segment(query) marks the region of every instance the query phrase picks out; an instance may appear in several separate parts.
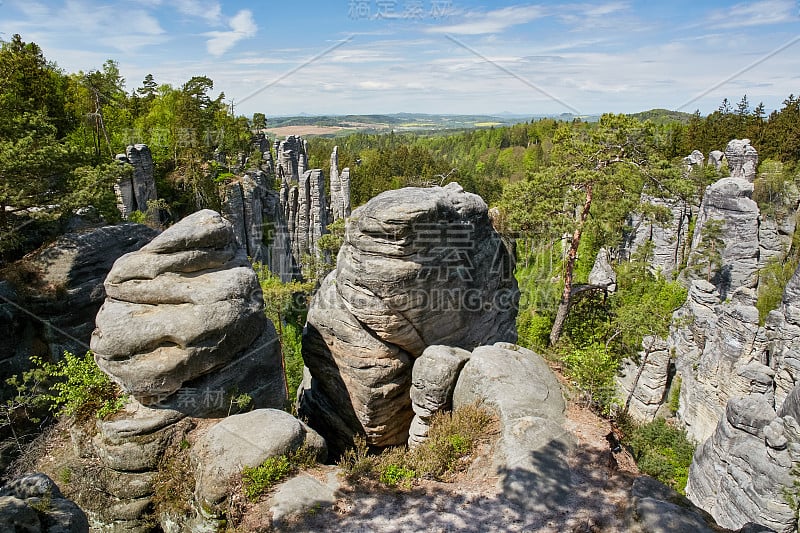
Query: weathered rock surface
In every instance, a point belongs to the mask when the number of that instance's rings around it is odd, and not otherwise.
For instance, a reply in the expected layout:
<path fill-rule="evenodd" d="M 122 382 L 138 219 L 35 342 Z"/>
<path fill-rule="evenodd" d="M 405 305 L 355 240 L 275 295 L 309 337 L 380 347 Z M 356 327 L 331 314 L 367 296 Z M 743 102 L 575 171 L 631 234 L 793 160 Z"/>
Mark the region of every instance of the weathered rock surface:
<path fill-rule="evenodd" d="M 190 453 L 196 472 L 195 498 L 201 507 L 206 510 L 213 509 L 225 500 L 231 489 L 231 478 L 242 471 L 243 467 L 256 467 L 269 458 L 289 453 L 298 449 L 305 443 L 317 452 L 320 461 L 324 461 L 326 456 L 324 441 L 310 428 L 286 412 L 273 409 L 261 409 L 242 414 L 230 416 L 215 425 L 196 442 Z"/>
<path fill-rule="evenodd" d="M 326 482 L 324 483 L 306 474 L 302 474 L 287 481 L 276 487 L 274 493 L 270 499 L 269 504 L 273 525 L 279 528 L 290 518 L 305 512 L 316 512 L 322 509 L 331 507 L 335 504 L 339 493 L 340 483 L 337 468 L 328 473 Z"/>
<path fill-rule="evenodd" d="M 341 173 L 339 171 L 338 146 L 335 146 L 331 155 L 330 168 L 331 213 L 331 222 L 344 218 L 349 217 L 351 212 L 350 187 L 350 183 L 349 168 L 345 168 Z"/>
<path fill-rule="evenodd" d="M 515 323 L 518 289 L 513 274 L 512 256 L 489 222 L 487 205 L 476 195 L 465 193 L 457 183 L 443 188 L 411 188 L 385 192 L 354 211 L 347 224 L 345 239 L 337 259 L 337 270 L 328 275 L 311 304 L 304 338 L 303 355 L 310 374 L 301 391 L 300 412 L 337 450 L 351 441 L 354 434 L 365 433 L 370 444 L 382 447 L 406 442 L 412 413 L 409 395 L 412 361 L 431 345 L 439 344 L 469 349 L 498 340 L 516 340 Z"/>
<path fill-rule="evenodd" d="M 709 154 L 708 160 L 707 164 L 714 166 L 716 170 L 720 170 L 722 166 L 724 156 L 724 152 L 717 150 L 712 150 Z"/>
<path fill-rule="evenodd" d="M 783 494 L 792 487 L 791 467 L 797 464 L 800 429 L 794 416 L 777 417 L 774 407 L 763 395 L 753 394 L 728 401 L 725 416 L 712 436 L 699 447 L 690 469 L 687 496 L 699 506 L 708 511 L 721 526 L 735 529 L 751 522 L 782 532 L 794 531 L 797 523 L 795 515 Z"/>
<path fill-rule="evenodd" d="M 144 144 L 137 144 L 127 147 L 126 153 L 117 156 L 117 160 L 132 165 L 133 169 L 132 176 L 120 179 L 115 185 L 115 191 L 117 195 L 118 207 L 125 220 L 134 211 L 146 212 L 148 208 L 148 202 L 157 200 L 157 194 L 154 176 L 154 169 L 152 155 L 148 146 Z"/>
<path fill-rule="evenodd" d="M 214 211 L 204 210 L 191 215 L 167 230 L 138 252 L 125 255 L 117 261 L 106 279 L 107 299 L 97 316 L 91 346 L 99 366 L 140 402 L 147 406 L 160 405 L 195 416 L 223 415 L 229 410 L 227 395 L 233 390 L 251 395 L 254 407 L 283 407 L 286 401 L 284 380 L 276 333 L 263 312 L 263 301 L 257 278 L 241 250 L 237 249 L 232 226 Z"/>
<path fill-rule="evenodd" d="M 711 533 L 719 530 L 711 517 L 693 504 L 686 498 L 667 486 L 648 476 L 640 476 L 634 480 L 631 490 L 631 499 L 627 513 L 628 529 L 629 533 Z"/>
<path fill-rule="evenodd" d="M 60 359 L 65 351 L 81 354 L 87 350 L 93 327 L 94 319 L 105 297 L 103 282 L 116 259 L 125 254 L 139 249 L 158 234 L 155 230 L 139 224 L 122 224 L 102 227 L 84 232 L 67 234 L 25 259 L 19 268 L 30 271 L 34 279 L 31 285 L 23 288 L 23 294 L 19 294 L 8 282 L 0 282 L 0 383 L 4 384 L 6 379 L 27 369 L 30 364 L 28 357 L 33 354 L 48 356 L 54 360 Z"/>
<path fill-rule="evenodd" d="M 669 376 L 671 357 L 666 341 L 656 337 L 648 336 L 643 341 L 643 349 L 639 354 L 639 364 L 630 359 L 623 360 L 621 369 L 616 379 L 618 396 L 623 402 L 629 414 L 636 420 L 640 422 L 650 422 L 654 420 L 659 409 L 662 405 L 667 388 Z"/>
<path fill-rule="evenodd" d="M 742 178 L 752 183 L 756 177 L 756 171 L 759 159 L 757 151 L 750 144 L 750 139 L 734 139 L 729 142 L 725 151 L 725 155 L 732 178 Z"/>
<path fill-rule="evenodd" d="M 429 346 L 414 363 L 412 371 L 412 381 L 410 395 L 413 410 L 415 414 L 409 432 L 409 446 L 414 446 L 424 442 L 427 438 L 431 418 L 439 411 L 451 410 L 453 390 L 460 372 L 470 357 L 470 352 L 457 348 L 445 346 Z"/>
<path fill-rule="evenodd" d="M 496 412 L 501 426 L 501 434 L 496 446 L 493 468 L 505 497 L 531 512 L 565 508 L 572 486 L 570 470 L 566 460 L 567 453 L 574 444 L 570 435 L 563 427 L 565 405 L 557 379 L 542 358 L 529 350 L 507 343 L 497 343 L 492 346 L 481 346 L 475 349 L 459 376 L 453 395 L 453 409 L 479 402 Z"/>
<path fill-rule="evenodd" d="M 688 235 L 689 227 L 692 216 L 692 206 L 683 200 L 660 198 L 644 195 L 641 200 L 657 209 L 670 211 L 666 222 L 660 222 L 653 216 L 647 216 L 637 213 L 630 218 L 628 225 L 632 229 L 625 240 L 624 249 L 627 256 L 631 256 L 645 243 L 652 242 L 653 248 L 650 264 L 666 278 L 670 278 L 678 269 L 688 251 L 688 245 L 692 235 Z"/>
<path fill-rule="evenodd" d="M 720 238 L 724 244 L 721 254 L 721 268 L 711 268 L 712 281 L 719 291 L 723 298 L 738 287 L 756 287 L 759 252 L 758 230 L 759 224 L 759 207 L 752 199 L 753 184 L 746 179 L 730 177 L 721 179 L 707 188 L 700 209 L 692 240 L 692 250 L 687 271 L 688 279 L 697 279 L 706 277 L 706 273 L 696 271 L 691 268 L 703 256 L 708 254 L 700 248 L 703 237 L 703 230 L 710 220 L 722 221 Z"/>
<path fill-rule="evenodd" d="M 610 292 L 616 291 L 616 275 L 610 262 L 608 249 L 601 248 L 598 253 L 591 271 L 588 278 L 588 284 L 604 288 Z"/>
<path fill-rule="evenodd" d="M 65 498 L 55 483 L 44 474 L 30 474 L 11 481 L 0 489 L 0 533 L 14 533 L 18 532 L 33 533 L 88 533 L 89 523 L 85 513 L 73 502 Z"/>
<path fill-rule="evenodd" d="M 694 167 L 702 167 L 705 161 L 703 153 L 698 150 L 693 150 L 691 154 L 683 159 L 685 165 L 690 169 Z"/>

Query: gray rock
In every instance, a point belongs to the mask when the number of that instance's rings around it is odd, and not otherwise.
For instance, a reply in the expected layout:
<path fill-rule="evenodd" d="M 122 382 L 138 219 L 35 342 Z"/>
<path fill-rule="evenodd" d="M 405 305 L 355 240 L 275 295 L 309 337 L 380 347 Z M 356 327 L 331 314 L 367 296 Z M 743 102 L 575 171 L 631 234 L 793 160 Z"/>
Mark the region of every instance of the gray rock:
<path fill-rule="evenodd" d="M 671 277 L 683 263 L 691 235 L 688 235 L 689 227 L 692 216 L 692 206 L 684 200 L 664 198 L 659 198 L 647 195 L 643 195 L 641 199 L 643 203 L 647 203 L 658 209 L 668 209 L 670 214 L 666 222 L 662 222 L 651 216 L 647 216 L 637 213 L 630 217 L 628 225 L 631 229 L 624 242 L 623 251 L 625 256 L 630 257 L 643 245 L 648 242 L 652 242 L 653 248 L 651 262 L 652 268 L 667 278 Z"/>
<path fill-rule="evenodd" d="M 702 241 L 703 229 L 709 220 L 719 220 L 723 222 L 720 238 L 724 244 L 722 252 L 722 267 L 712 269 L 712 280 L 723 298 L 739 287 L 755 287 L 757 283 L 759 248 L 758 233 L 759 209 L 756 203 L 752 200 L 753 184 L 745 179 L 732 177 L 722 179 L 707 188 L 701 206 L 694 232 L 689 263 L 690 267 L 696 264 L 700 256 L 698 249 Z M 686 272 L 690 279 L 697 279 L 704 275 L 689 268 Z"/>
<path fill-rule="evenodd" d="M 610 263 L 608 250 L 602 247 L 598 253 L 591 271 L 588 278 L 588 284 L 602 287 L 611 292 L 616 291 L 616 275 Z"/>
<path fill-rule="evenodd" d="M 139 211 L 144 213 L 148 211 L 148 202 L 157 200 L 157 194 L 154 176 L 154 169 L 151 151 L 147 145 L 141 144 L 127 146 L 126 153 L 117 155 L 116 160 L 133 166 L 132 176 L 118 179 L 114 186 L 118 207 L 125 220 L 132 212 Z"/>
<path fill-rule="evenodd" d="M 501 434 L 497 445 L 493 464 L 494 474 L 499 477 L 499 485 L 506 497 L 523 508 L 532 512 L 561 509 L 567 512 L 568 496 L 573 488 L 566 456 L 575 443 L 563 426 L 565 406 L 558 381 L 542 358 L 529 350 L 507 343 L 498 343 L 492 346 L 477 347 L 459 376 L 453 395 L 453 409 L 479 402 L 496 412 L 501 426 Z"/>
<path fill-rule="evenodd" d="M 685 497 L 658 481 L 648 476 L 640 476 L 634 480 L 631 490 L 631 501 L 626 515 L 628 531 L 632 533 L 714 532 L 719 530 L 711 517 L 693 504 Z"/>
<path fill-rule="evenodd" d="M 702 167 L 705 161 L 703 153 L 698 150 L 694 150 L 691 154 L 683 159 L 685 166 L 690 170 L 695 167 Z"/>
<path fill-rule="evenodd" d="M 742 178 L 752 183 L 756 177 L 756 171 L 758 164 L 758 153 L 750 144 L 750 139 L 734 139 L 729 142 L 725 151 L 725 157 L 727 161 L 732 178 Z"/>
<path fill-rule="evenodd" d="M 708 165 L 713 165 L 716 170 L 720 170 L 723 162 L 724 152 L 718 150 L 714 150 L 709 153 L 708 161 Z"/>
<path fill-rule="evenodd" d="M 720 422 L 712 437 L 707 440 L 697 449 L 690 470 L 686 493 L 693 502 L 710 513 L 719 525 L 733 530 L 752 522 L 781 532 L 795 531 L 797 517 L 783 495 L 792 485 L 791 467 L 799 458 L 791 451 L 797 444 L 797 423 L 793 417 L 778 418 L 771 404 L 763 396 L 755 394 L 728 402 L 725 417 Z M 775 438 L 778 425 L 784 425 L 783 434 L 790 444 L 786 449 L 776 449 L 765 444 L 765 430 Z"/>
<path fill-rule="evenodd" d="M 139 224 L 121 224 L 114 226 L 105 226 L 78 233 L 67 234 L 27 257 L 21 266 L 35 272 L 41 282 L 39 286 L 23 287 L 22 293 L 18 293 L 7 282 L 0 282 L 0 384 L 13 375 L 22 373 L 30 367 L 29 357 L 33 352 L 58 361 L 65 351 L 80 354 L 87 352 L 96 314 L 106 296 L 103 283 L 115 260 L 124 254 L 139 249 L 158 234 L 155 230 Z M 41 286 L 50 287 L 50 291 L 41 291 Z"/>
<path fill-rule="evenodd" d="M 642 341 L 643 348 L 639 355 L 639 364 L 627 358 L 622 363 L 622 367 L 616 378 L 618 397 L 624 401 L 625 409 L 636 421 L 646 423 L 654 420 L 666 394 L 670 368 L 671 357 L 666 340 L 649 336 Z"/>
<path fill-rule="evenodd" d="M 60 533 L 88 533 L 89 525 L 86 515 L 74 502 L 66 499 L 53 481 L 44 474 L 29 474 L 11 481 L 0 489 L 0 517 L 4 518 L 0 526 L 0 532 L 26 532 L 37 533 L 41 532 Z"/>
<path fill-rule="evenodd" d="M 430 345 L 439 344 L 469 349 L 488 342 L 516 339 L 515 319 L 519 293 L 513 273 L 513 257 L 489 222 L 487 205 L 476 195 L 465 193 L 457 183 L 443 188 L 410 188 L 385 192 L 354 211 L 347 223 L 345 239 L 337 260 L 337 269 L 326 278 L 311 303 L 303 344 L 303 357 L 311 375 L 301 392 L 300 411 L 336 450 L 347 446 L 354 434 L 366 434 L 368 442 L 376 447 L 406 443 L 412 413 L 409 395 L 412 361 Z"/>
<path fill-rule="evenodd" d="M 442 346 L 429 346 L 414 363 L 412 371 L 412 382 L 410 393 L 412 408 L 415 414 L 409 433 L 409 446 L 414 446 L 426 441 L 431 418 L 438 412 L 452 409 L 452 395 L 459 373 L 470 357 L 470 352 L 457 348 Z"/>
<path fill-rule="evenodd" d="M 198 503 L 205 508 L 213 508 L 224 500 L 231 488 L 231 478 L 242 471 L 243 467 L 256 467 L 269 458 L 289 453 L 298 449 L 306 442 L 319 442 L 318 436 L 307 440 L 306 435 L 314 432 L 310 428 L 286 412 L 270 409 L 260 409 L 243 414 L 227 417 L 198 439 L 190 453 L 196 472 L 195 496 Z M 324 458 L 325 450 L 318 450 L 320 456 Z"/>
<path fill-rule="evenodd" d="M 338 146 L 335 146 L 331 155 L 330 170 L 331 211 L 331 222 L 344 218 L 349 217 L 351 212 L 350 187 L 350 173 L 349 168 L 345 168 L 341 173 L 339 171 Z"/>
<path fill-rule="evenodd" d="M 189 216 L 160 235 L 145 247 L 118 260 L 107 277 L 105 286 L 109 297 L 98 314 L 91 344 L 98 365 L 144 406 L 160 405 L 196 416 L 224 415 L 228 409 L 227 395 L 232 391 L 250 394 L 256 407 L 281 407 L 286 403 L 284 381 L 276 333 L 263 313 L 263 300 L 257 278 L 241 250 L 237 253 L 232 225 L 213 211 L 205 210 Z"/>
<path fill-rule="evenodd" d="M 340 483 L 336 471 L 327 474 L 327 483 L 323 483 L 308 475 L 302 474 L 278 485 L 269 501 L 269 508 L 272 514 L 273 525 L 280 526 L 290 517 L 310 511 L 316 512 L 321 509 L 328 508 L 335 504 L 339 493 Z"/>

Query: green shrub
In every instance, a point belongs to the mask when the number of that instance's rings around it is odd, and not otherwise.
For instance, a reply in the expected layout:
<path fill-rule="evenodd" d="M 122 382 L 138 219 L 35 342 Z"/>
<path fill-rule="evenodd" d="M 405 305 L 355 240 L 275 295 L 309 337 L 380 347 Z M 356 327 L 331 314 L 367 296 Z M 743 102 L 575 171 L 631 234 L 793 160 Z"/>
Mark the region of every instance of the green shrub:
<path fill-rule="evenodd" d="M 404 485 L 410 483 L 415 476 L 415 472 L 412 470 L 396 464 L 390 464 L 383 468 L 380 475 L 380 481 L 385 484 L 393 487 L 399 484 Z"/>
<path fill-rule="evenodd" d="M 289 476 L 294 468 L 286 454 L 281 456 L 271 457 L 266 460 L 260 465 L 256 467 L 245 467 L 242 472 L 243 488 L 244 494 L 250 501 L 255 502 L 274 485 Z"/>
<path fill-rule="evenodd" d="M 64 357 L 56 363 L 45 362 L 40 357 L 30 357 L 35 367 L 39 368 L 46 382 L 50 383 L 49 394 L 44 394 L 43 398 L 49 405 L 51 410 L 60 415 L 71 416 L 81 419 L 93 417 L 103 418 L 121 410 L 127 400 L 127 396 L 122 394 L 119 388 L 95 363 L 92 353 L 88 352 L 82 357 L 64 351 Z"/>
<path fill-rule="evenodd" d="M 363 478 L 375 478 L 390 486 L 402 485 L 407 486 L 413 478 L 422 478 L 449 481 L 455 473 L 466 468 L 469 463 L 467 460 L 479 442 L 489 436 L 493 427 L 491 414 L 477 405 L 471 405 L 459 409 L 452 413 L 446 412 L 437 413 L 432 419 L 427 440 L 414 448 L 396 447 L 386 449 L 377 455 L 370 455 L 365 439 L 361 437 L 355 438 L 355 446 L 344 453 L 338 464 L 349 481 L 356 482 Z"/>
<path fill-rule="evenodd" d="M 639 425 L 628 422 L 624 428 L 626 443 L 631 449 L 638 466 L 642 472 L 649 475 L 670 486 L 682 494 L 685 494 L 685 488 L 688 477 L 689 467 L 693 458 L 695 447 L 688 439 L 685 432 L 675 427 L 663 419 L 657 419 L 649 424 Z"/>
<path fill-rule="evenodd" d="M 619 362 L 618 357 L 606 349 L 604 345 L 595 343 L 583 348 L 571 348 L 563 358 L 565 373 L 585 396 L 586 402 L 605 414 L 610 414 L 616 403 L 615 395 L 616 391 L 615 378 Z"/>
<path fill-rule="evenodd" d="M 679 409 L 680 403 L 680 394 L 682 382 L 682 378 L 678 375 L 673 379 L 670 392 L 669 403 L 669 407 L 670 411 L 673 415 L 677 413 Z"/>
<path fill-rule="evenodd" d="M 756 306 L 759 312 L 759 320 L 761 325 L 763 325 L 769 313 L 773 310 L 777 309 L 781 303 L 784 290 L 789 281 L 795 272 L 800 262 L 800 256 L 796 252 L 782 261 L 777 258 L 769 260 L 766 265 L 759 270 L 758 296 Z"/>

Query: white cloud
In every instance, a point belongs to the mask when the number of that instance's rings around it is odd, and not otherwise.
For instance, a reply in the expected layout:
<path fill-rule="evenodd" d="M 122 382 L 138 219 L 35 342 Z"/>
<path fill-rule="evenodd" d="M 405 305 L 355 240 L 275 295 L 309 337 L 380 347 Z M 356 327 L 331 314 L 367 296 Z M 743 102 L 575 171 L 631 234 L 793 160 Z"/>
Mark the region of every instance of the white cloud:
<path fill-rule="evenodd" d="M 798 15 L 798 4 L 792 0 L 763 0 L 755 2 L 738 3 L 727 9 L 714 10 L 709 17 L 707 23 L 716 28 L 735 28 L 775 24 L 800 21 L 800 15 Z"/>
<path fill-rule="evenodd" d="M 392 88 L 392 84 L 386 82 L 371 80 L 367 81 L 364 81 L 357 84 L 359 88 L 366 90 L 384 90 Z"/>
<path fill-rule="evenodd" d="M 210 38 L 207 42 L 207 49 L 210 54 L 217 57 L 222 55 L 232 48 L 240 41 L 244 39 L 254 37 L 258 29 L 251 11 L 247 10 L 242 10 L 229 20 L 230 31 L 215 31 L 204 34 Z"/>
<path fill-rule="evenodd" d="M 436 33 L 470 35 L 477 35 L 503 32 L 510 27 L 527 23 L 546 16 L 546 12 L 543 7 L 535 5 L 529 6 L 513 6 L 486 12 L 469 12 L 464 15 L 464 21 L 452 25 L 431 27 L 427 31 L 431 33 Z"/>
<path fill-rule="evenodd" d="M 215 0 L 208 1 L 198 0 L 174 0 L 172 4 L 178 11 L 186 15 L 205 19 L 209 23 L 213 25 L 222 25 L 224 20 L 220 3 Z"/>

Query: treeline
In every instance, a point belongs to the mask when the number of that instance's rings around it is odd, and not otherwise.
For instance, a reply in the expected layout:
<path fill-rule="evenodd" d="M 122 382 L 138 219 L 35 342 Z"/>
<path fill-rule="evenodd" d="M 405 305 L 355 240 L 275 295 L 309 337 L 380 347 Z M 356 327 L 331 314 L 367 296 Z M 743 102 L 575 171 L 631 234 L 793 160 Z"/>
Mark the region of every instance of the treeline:
<path fill-rule="evenodd" d="M 212 95 L 213 81 L 205 76 L 195 76 L 179 87 L 159 83 L 149 74 L 138 87 L 129 92 L 116 62 L 109 60 L 97 70 L 67 74 L 46 58 L 38 44 L 25 42 L 15 34 L 8 43 L 0 41 L 0 259 L 12 259 L 58 233 L 76 209 L 93 206 L 95 215 L 111 222 L 119 219 L 113 189 L 113 182 L 128 169 L 113 162 L 115 154 L 124 152 L 126 145 L 142 142 L 149 145 L 153 154 L 161 208 L 174 220 L 203 207 L 220 207 L 214 179 L 228 163 L 233 163 L 250 148 L 251 138 L 250 122 L 245 117 L 235 117 L 224 100 L 224 94 Z"/>

